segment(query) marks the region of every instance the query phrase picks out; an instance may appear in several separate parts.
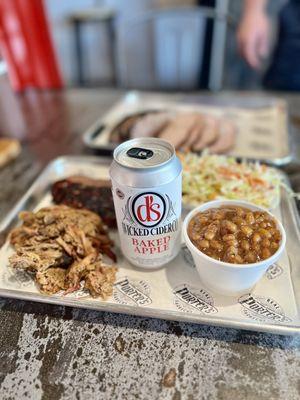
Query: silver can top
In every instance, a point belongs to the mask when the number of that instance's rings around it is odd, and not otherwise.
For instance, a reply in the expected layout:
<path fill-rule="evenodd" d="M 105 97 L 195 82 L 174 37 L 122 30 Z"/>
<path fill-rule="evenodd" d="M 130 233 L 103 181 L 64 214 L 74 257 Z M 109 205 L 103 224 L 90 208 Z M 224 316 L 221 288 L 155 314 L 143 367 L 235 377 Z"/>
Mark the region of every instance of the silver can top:
<path fill-rule="evenodd" d="M 174 147 L 169 143 L 161 139 L 155 138 L 138 138 L 136 139 L 129 140 L 119 145 L 114 151 L 114 160 L 119 164 L 127 168 L 140 169 L 146 169 L 161 166 L 169 162 L 174 157 L 175 153 Z"/>

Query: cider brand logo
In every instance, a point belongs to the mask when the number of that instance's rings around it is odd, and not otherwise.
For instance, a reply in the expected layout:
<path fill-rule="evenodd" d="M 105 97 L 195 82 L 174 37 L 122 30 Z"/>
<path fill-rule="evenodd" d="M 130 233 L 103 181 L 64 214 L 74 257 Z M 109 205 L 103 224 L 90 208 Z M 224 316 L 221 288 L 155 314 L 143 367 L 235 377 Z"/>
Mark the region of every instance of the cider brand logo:
<path fill-rule="evenodd" d="M 153 227 L 159 224 L 163 219 L 165 215 L 166 209 L 166 202 L 164 198 L 160 194 L 152 192 L 142 193 L 135 197 L 132 203 L 132 213 L 136 221 L 141 225 L 145 227 Z"/>

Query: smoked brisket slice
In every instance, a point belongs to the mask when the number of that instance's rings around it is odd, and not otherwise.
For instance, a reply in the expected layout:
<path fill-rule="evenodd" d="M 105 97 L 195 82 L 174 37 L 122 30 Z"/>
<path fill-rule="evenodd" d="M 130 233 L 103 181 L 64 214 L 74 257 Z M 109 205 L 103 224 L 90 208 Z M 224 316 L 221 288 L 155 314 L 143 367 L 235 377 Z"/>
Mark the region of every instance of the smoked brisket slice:
<path fill-rule="evenodd" d="M 72 176 L 62 180 L 55 182 L 52 187 L 52 193 L 53 199 L 56 204 L 62 204 L 79 209 L 87 209 L 96 213 L 101 217 L 103 221 L 108 227 L 115 228 L 116 226 L 116 222 L 112 196 L 110 180 L 99 180 L 88 178 L 84 176 Z"/>

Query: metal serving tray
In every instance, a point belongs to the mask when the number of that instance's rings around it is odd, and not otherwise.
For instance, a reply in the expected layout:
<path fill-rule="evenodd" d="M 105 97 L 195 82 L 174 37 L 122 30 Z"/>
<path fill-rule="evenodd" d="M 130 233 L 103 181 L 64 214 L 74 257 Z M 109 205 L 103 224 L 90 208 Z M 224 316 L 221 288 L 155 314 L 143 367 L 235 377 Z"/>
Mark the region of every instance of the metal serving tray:
<path fill-rule="evenodd" d="M 128 116 L 143 112 L 159 110 L 188 111 L 197 111 L 220 117 L 226 117 L 234 122 L 238 130 L 235 146 L 229 154 L 240 158 L 263 161 L 277 166 L 286 164 L 292 160 L 290 137 L 292 126 L 289 122 L 286 102 L 282 99 L 267 97 L 259 97 L 251 95 L 212 95 L 190 96 L 129 92 L 104 116 L 97 120 L 83 135 L 84 143 L 89 147 L 104 153 L 109 154 L 117 146 L 110 141 L 111 132 L 118 124 Z"/>
<path fill-rule="evenodd" d="M 281 203 L 275 213 L 283 221 L 287 234 L 287 252 L 278 263 L 270 268 L 251 294 L 239 298 L 223 297 L 212 293 L 203 286 L 198 276 L 187 248 L 183 244 L 180 254 L 165 267 L 154 271 L 139 270 L 133 267 L 123 258 L 118 246 L 118 236 L 116 230 L 110 233 L 116 244 L 119 268 L 112 298 L 105 302 L 88 296 L 84 291 L 66 295 L 44 295 L 39 292 L 32 280 L 26 273 L 13 270 L 8 266 L 8 257 L 13 251 L 5 239 L 9 230 L 16 225 L 18 213 L 23 210 L 32 210 L 51 204 L 50 186 L 53 182 L 73 174 L 83 174 L 87 176 L 99 178 L 108 178 L 109 161 L 100 157 L 84 157 L 70 156 L 57 159 L 49 165 L 0 225 L 0 296 L 77 307 L 166 319 L 250 330 L 286 334 L 300 333 L 299 311 L 300 307 L 300 273 L 298 252 L 299 244 L 299 222 L 295 204 L 283 189 Z"/>

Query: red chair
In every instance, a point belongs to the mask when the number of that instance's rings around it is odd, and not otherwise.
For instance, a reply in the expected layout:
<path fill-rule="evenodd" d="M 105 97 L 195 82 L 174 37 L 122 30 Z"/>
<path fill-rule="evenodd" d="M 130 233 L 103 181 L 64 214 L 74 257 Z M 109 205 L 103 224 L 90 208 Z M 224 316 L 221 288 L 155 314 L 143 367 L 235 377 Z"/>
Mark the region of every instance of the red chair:
<path fill-rule="evenodd" d="M 42 0 L 32 0 L 28 1 L 20 0 L 0 0 L 0 51 L 7 64 L 10 81 L 14 90 L 21 91 L 29 87 L 44 89 L 62 88 L 63 84 L 57 63 L 49 30 L 47 19 L 45 14 L 44 5 Z"/>

